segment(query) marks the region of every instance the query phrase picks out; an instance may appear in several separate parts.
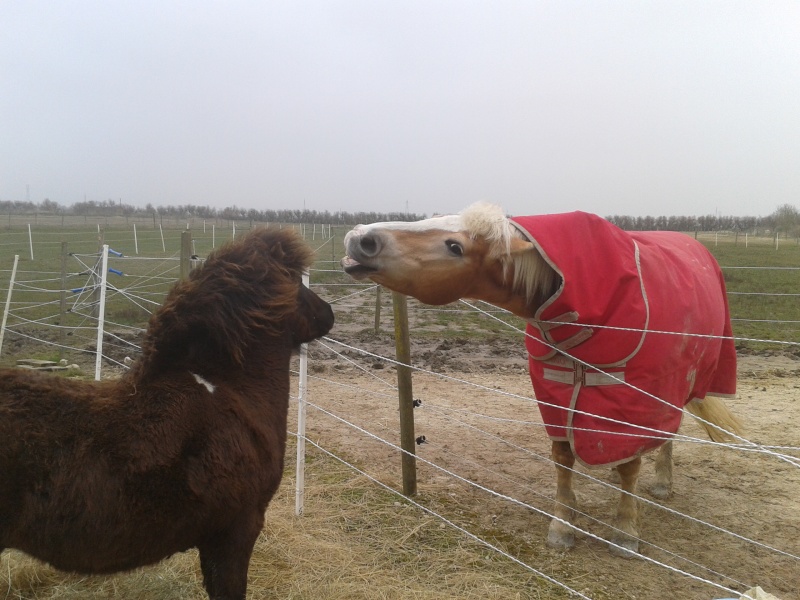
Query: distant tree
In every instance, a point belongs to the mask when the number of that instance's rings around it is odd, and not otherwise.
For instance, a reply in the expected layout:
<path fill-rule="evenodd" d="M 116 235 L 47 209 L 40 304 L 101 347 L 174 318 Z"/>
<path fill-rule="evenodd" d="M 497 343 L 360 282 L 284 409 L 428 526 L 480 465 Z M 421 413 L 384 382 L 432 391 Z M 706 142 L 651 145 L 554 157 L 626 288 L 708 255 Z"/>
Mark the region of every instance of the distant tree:
<path fill-rule="evenodd" d="M 59 213 L 61 208 L 57 202 L 51 201 L 48 197 L 39 204 L 39 209 L 41 212 L 55 214 Z"/>
<path fill-rule="evenodd" d="M 800 231 L 800 211 L 794 206 L 790 204 L 783 204 L 772 214 L 775 228 L 782 233 L 796 236 Z"/>

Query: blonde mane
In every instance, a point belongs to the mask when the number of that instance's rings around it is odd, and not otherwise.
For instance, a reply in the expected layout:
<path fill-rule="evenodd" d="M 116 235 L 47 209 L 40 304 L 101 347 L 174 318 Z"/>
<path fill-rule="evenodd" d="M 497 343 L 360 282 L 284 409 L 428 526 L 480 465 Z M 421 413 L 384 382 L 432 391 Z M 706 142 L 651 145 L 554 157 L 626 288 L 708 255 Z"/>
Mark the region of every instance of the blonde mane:
<path fill-rule="evenodd" d="M 528 304 L 539 304 L 553 294 L 558 279 L 555 271 L 546 262 L 535 248 L 525 252 L 511 254 L 511 238 L 526 239 L 510 222 L 501 207 L 486 202 L 479 202 L 469 206 L 459 214 L 465 231 L 473 238 L 480 237 L 490 243 L 489 257 L 498 259 L 502 263 L 504 279 L 511 274 L 513 291 L 522 293 Z"/>

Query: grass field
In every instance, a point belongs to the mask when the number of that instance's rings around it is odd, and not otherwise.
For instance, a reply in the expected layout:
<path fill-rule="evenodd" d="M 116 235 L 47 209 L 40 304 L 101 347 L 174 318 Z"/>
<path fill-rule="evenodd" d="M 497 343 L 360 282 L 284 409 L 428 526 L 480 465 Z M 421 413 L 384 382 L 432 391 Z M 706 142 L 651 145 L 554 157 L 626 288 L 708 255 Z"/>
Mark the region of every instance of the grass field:
<path fill-rule="evenodd" d="M 121 227 L 101 227 L 76 224 L 66 228 L 45 226 L 8 229 L 0 231 L 0 298 L 4 307 L 15 254 L 19 257 L 8 322 L 10 328 L 22 327 L 28 334 L 71 347 L 87 345 L 96 335 L 96 310 L 92 307 L 99 300 L 91 291 L 94 283 L 89 272 L 96 262 L 101 240 L 120 256 L 110 255 L 105 317 L 108 329 L 145 328 L 151 310 L 161 304 L 166 293 L 179 276 L 181 236 L 185 228 L 154 228 L 150 222 L 149 227 Z M 202 222 L 192 232 L 192 252 L 202 257 L 232 238 L 246 234 L 249 225 L 219 227 L 209 224 L 204 228 Z M 332 268 L 333 252 L 329 254 L 325 250 L 333 248 L 335 239 L 322 239 L 320 229 L 308 226 L 306 238 L 320 252 L 316 282 L 332 279 L 330 274 L 321 271 Z M 39 353 L 25 358 L 54 359 L 64 355 L 57 346 L 43 346 Z M 69 328 L 67 340 L 62 330 L 51 326 L 59 324 Z M 9 361 L 5 351 L 0 358 L 0 363 Z M 342 279 L 342 274 L 334 273 L 333 279 Z"/>
<path fill-rule="evenodd" d="M 800 247 L 796 240 L 781 241 L 776 249 L 774 238 L 751 238 L 746 245 L 742 235 L 737 239 L 732 235 L 716 238 L 712 233 L 699 238 L 712 252 L 723 269 L 729 294 L 729 302 L 735 337 L 751 340 L 769 340 L 800 343 Z M 800 354 L 796 346 L 791 346 L 740 340 L 736 345 L 741 348 L 784 351 Z"/>
<path fill-rule="evenodd" d="M 110 327 L 144 328 L 151 310 L 157 306 L 179 275 L 179 253 L 182 233 L 191 225 L 192 251 L 201 257 L 233 237 L 243 235 L 250 226 L 259 227 L 267 224 L 236 223 L 174 222 L 171 229 L 147 220 L 140 221 L 134 234 L 133 223 L 108 225 L 83 221 L 88 219 L 75 218 L 62 228 L 59 223 L 31 224 L 30 237 L 27 225 L 18 224 L 0 231 L 0 300 L 5 301 L 14 254 L 20 256 L 8 327 L 24 327 L 28 332 L 59 323 L 72 328 L 69 342 L 52 327 L 43 337 L 72 347 L 81 335 L 91 340 L 95 326 L 91 303 L 98 299 L 89 292 L 92 282 L 86 272 L 96 259 L 100 238 L 123 257 L 110 256 L 108 281 L 112 289 L 107 296 L 106 319 Z M 705 233 L 698 237 L 715 256 L 723 269 L 729 292 L 729 301 L 737 345 L 741 351 L 768 351 L 800 353 L 795 343 L 800 343 L 800 248 L 796 240 L 784 241 L 776 248 L 774 239 Z M 312 284 L 328 284 L 338 297 L 360 289 L 339 270 L 338 263 L 343 254 L 342 239 L 349 227 L 327 228 L 323 237 L 320 226 L 285 225 L 304 231 L 307 240 L 317 251 L 317 261 L 312 270 Z M 502 334 L 505 326 L 481 315 L 464 312 L 464 305 L 454 305 L 450 311 L 429 311 L 419 319 L 414 335 L 422 336 Z M 366 328 L 372 320 L 373 308 L 367 303 L 345 319 L 363 318 Z M 54 358 L 64 355 L 55 347 L 44 347 L 37 358 Z M 66 243 L 65 271 L 67 275 L 62 286 L 62 243 Z M 62 287 L 66 309 L 60 308 Z M 33 260 L 31 256 L 31 238 L 33 242 Z"/>

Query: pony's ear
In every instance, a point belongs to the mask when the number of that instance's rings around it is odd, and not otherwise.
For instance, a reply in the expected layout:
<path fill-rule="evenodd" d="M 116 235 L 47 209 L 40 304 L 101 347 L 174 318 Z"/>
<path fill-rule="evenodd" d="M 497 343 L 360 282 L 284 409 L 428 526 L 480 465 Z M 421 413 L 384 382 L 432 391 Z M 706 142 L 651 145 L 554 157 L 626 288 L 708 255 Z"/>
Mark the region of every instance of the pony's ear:
<path fill-rule="evenodd" d="M 280 261 L 284 259 L 286 255 L 286 253 L 283 248 L 282 244 L 279 242 L 273 245 L 269 250 L 270 254 L 275 260 Z"/>
<path fill-rule="evenodd" d="M 513 237 L 510 240 L 510 255 L 513 256 L 521 254 L 529 251 L 534 249 L 535 247 L 533 243 L 529 241 Z"/>

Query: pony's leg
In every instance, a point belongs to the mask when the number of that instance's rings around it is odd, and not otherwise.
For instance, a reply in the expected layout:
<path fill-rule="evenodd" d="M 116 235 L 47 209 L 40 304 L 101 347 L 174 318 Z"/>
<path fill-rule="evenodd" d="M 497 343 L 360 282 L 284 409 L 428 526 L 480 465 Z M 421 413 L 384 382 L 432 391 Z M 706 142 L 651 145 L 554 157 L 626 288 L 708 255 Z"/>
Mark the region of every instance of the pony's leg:
<path fill-rule="evenodd" d="M 574 546 L 575 537 L 573 528 L 569 524 L 573 521 L 576 499 L 572 486 L 572 470 L 575 460 L 569 442 L 553 441 L 552 446 L 552 457 L 556 464 L 557 484 L 556 499 L 554 511 L 554 518 L 550 523 L 547 540 L 547 546 L 558 549 L 567 549 Z"/>
<path fill-rule="evenodd" d="M 621 478 L 621 487 L 622 491 L 616 514 L 615 525 L 616 529 L 612 534 L 610 541 L 625 549 L 609 546 L 610 552 L 615 555 L 630 558 L 638 552 L 638 531 L 636 525 L 638 514 L 638 502 L 635 496 L 638 477 L 641 465 L 641 457 L 617 466 L 618 471 Z"/>
<path fill-rule="evenodd" d="M 229 529 L 214 536 L 199 546 L 201 569 L 206 590 L 211 600 L 245 600 L 249 563 L 254 545 L 264 520 L 256 518 L 236 523 Z"/>
<path fill-rule="evenodd" d="M 655 497 L 661 500 L 666 500 L 672 494 L 673 474 L 673 443 L 671 440 L 664 443 L 661 447 L 656 457 L 655 464 L 655 469 L 656 479 L 655 483 L 650 489 L 650 493 Z"/>

